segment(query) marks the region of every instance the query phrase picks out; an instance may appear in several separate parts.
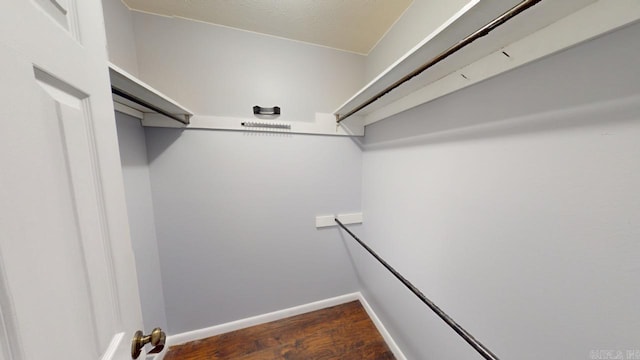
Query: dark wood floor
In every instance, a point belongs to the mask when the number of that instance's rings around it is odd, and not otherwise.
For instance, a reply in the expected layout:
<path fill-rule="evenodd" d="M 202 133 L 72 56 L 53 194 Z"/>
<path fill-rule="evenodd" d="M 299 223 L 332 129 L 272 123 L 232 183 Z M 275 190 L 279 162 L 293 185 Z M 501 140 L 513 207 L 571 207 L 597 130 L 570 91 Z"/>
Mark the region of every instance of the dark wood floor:
<path fill-rule="evenodd" d="M 358 300 L 348 303 L 232 332 L 209 338 L 171 347 L 166 355 L 164 360 L 201 360 L 218 359 L 257 360 L 286 359 L 291 360 L 327 360 L 332 359 L 351 360 L 380 360 L 395 359 L 394 357 Z"/>

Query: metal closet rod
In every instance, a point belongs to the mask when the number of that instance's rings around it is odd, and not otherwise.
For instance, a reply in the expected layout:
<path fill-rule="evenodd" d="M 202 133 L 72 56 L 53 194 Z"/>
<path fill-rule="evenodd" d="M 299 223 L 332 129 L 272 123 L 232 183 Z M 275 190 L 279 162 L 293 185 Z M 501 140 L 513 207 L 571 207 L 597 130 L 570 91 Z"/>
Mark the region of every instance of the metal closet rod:
<path fill-rule="evenodd" d="M 112 86 L 111 89 L 112 93 L 123 98 L 143 106 L 158 113 L 184 124 L 187 125 L 189 124 L 189 120 L 179 116 L 170 113 L 150 103 L 139 98 L 122 91 Z"/>
<path fill-rule="evenodd" d="M 385 95 L 409 80 L 442 61 L 478 39 L 485 36 L 494 29 L 505 23 L 512 18 L 533 6 L 543 0 L 525 0 L 520 3 L 478 30 L 463 39 L 451 47 L 436 56 L 424 64 L 376 94 L 352 110 L 343 115 L 336 114 L 336 121 L 339 123 L 376 101 Z"/>
<path fill-rule="evenodd" d="M 338 219 L 334 218 L 335 222 L 343 229 L 379 262 L 399 280 L 415 295 L 434 312 L 481 355 L 484 359 L 491 360 L 499 360 L 499 358 L 458 324 L 434 303 L 429 299 L 417 288 L 390 265 L 354 234 Z"/>

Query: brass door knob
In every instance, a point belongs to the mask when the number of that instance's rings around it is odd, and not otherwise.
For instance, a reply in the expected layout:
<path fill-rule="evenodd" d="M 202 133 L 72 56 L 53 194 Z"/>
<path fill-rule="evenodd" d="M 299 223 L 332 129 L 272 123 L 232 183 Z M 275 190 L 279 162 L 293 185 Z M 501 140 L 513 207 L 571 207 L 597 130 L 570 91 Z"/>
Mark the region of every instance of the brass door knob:
<path fill-rule="evenodd" d="M 134 335 L 131 346 L 131 351 L 132 359 L 136 359 L 140 356 L 141 352 L 145 345 L 150 343 L 154 348 L 150 350 L 147 354 L 153 354 L 158 353 L 163 350 L 165 343 L 166 339 L 166 335 L 160 328 L 156 328 L 152 330 L 151 334 L 145 336 L 142 331 L 138 330 Z"/>

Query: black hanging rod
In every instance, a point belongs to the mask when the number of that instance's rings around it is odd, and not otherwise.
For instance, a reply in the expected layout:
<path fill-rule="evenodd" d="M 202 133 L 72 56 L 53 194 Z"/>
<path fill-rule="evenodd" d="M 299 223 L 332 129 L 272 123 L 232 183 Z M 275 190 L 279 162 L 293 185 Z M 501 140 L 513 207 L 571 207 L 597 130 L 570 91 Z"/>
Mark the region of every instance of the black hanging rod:
<path fill-rule="evenodd" d="M 488 360 L 499 360 L 499 358 L 457 323 L 429 299 L 417 288 L 390 265 L 354 234 L 339 220 L 335 218 L 335 222 L 343 229 L 379 262 L 388 270 L 437 315 L 479 353 L 482 357 Z"/>
<path fill-rule="evenodd" d="M 491 31 L 498 27 L 517 15 L 533 6 L 543 0 L 525 0 L 520 3 L 468 36 L 403 77 L 368 99 L 352 110 L 342 115 L 336 113 L 336 121 L 339 123 L 371 104 L 401 85 L 447 58 L 478 39 L 487 35 Z"/>

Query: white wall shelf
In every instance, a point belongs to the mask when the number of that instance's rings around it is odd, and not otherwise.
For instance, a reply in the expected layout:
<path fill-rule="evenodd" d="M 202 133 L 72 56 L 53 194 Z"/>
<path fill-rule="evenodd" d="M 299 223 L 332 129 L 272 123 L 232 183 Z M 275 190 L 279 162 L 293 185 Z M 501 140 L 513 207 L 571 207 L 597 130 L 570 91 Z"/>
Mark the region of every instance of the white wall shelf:
<path fill-rule="evenodd" d="M 364 118 L 364 124 L 368 125 L 512 69 L 617 29 L 640 19 L 640 2 L 635 0 L 544 0 L 495 29 L 486 36 L 474 42 L 435 66 L 425 71 L 356 113 Z M 447 21 L 353 96 L 335 111 L 335 115 L 347 113 L 428 61 L 520 2 L 516 0 L 473 0 Z"/>
<path fill-rule="evenodd" d="M 193 113 L 172 99 L 158 91 L 149 85 L 115 65 L 110 63 L 109 66 L 109 72 L 112 89 L 112 96 L 116 110 L 143 119 L 143 120 L 152 114 L 163 118 L 175 123 L 188 124 Z M 164 112 L 172 116 L 170 117 L 160 114 L 159 111 Z M 120 92 L 126 96 L 119 95 L 114 92 Z M 134 98 L 137 100 L 130 100 Z"/>
<path fill-rule="evenodd" d="M 340 124 L 336 124 L 334 115 L 330 113 L 316 113 L 313 121 L 294 121 L 263 119 L 258 117 L 244 118 L 219 116 L 197 115 L 175 101 L 129 73 L 113 64 L 109 64 L 109 71 L 112 89 L 116 89 L 138 99 L 143 103 L 135 102 L 114 93 L 112 94 L 115 110 L 140 119 L 143 126 L 148 127 L 162 127 L 192 129 L 200 129 L 297 134 L 329 135 L 340 136 L 364 136 L 364 121 L 362 117 L 356 116 Z M 145 102 L 152 107 L 157 108 L 173 116 L 173 118 L 164 115 L 147 106 L 143 105 Z M 242 124 L 250 124 L 253 126 L 246 126 Z"/>

